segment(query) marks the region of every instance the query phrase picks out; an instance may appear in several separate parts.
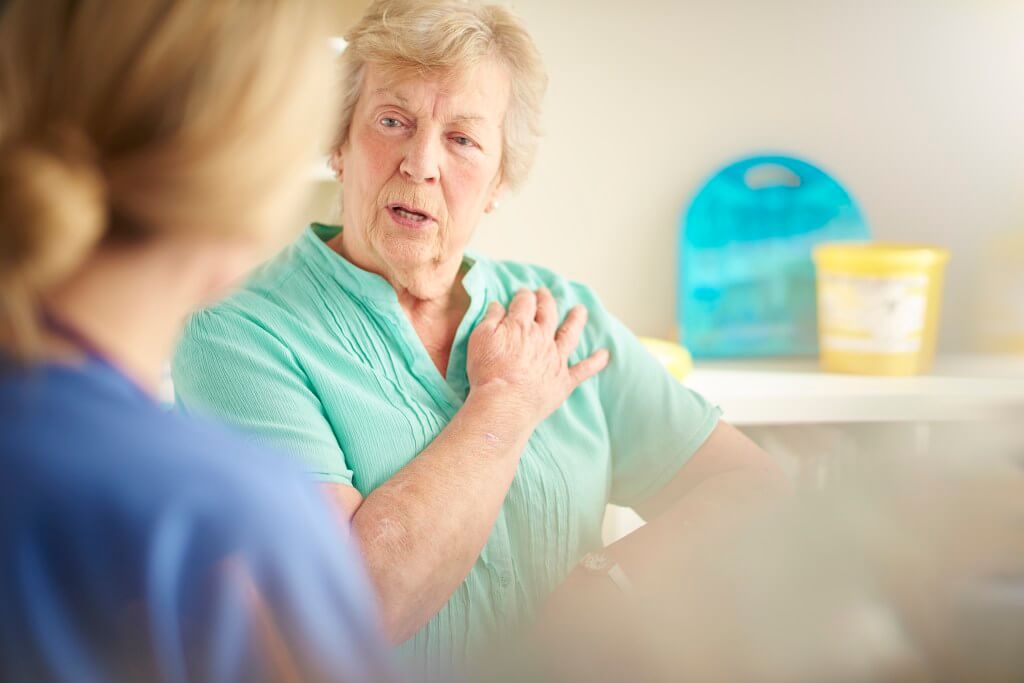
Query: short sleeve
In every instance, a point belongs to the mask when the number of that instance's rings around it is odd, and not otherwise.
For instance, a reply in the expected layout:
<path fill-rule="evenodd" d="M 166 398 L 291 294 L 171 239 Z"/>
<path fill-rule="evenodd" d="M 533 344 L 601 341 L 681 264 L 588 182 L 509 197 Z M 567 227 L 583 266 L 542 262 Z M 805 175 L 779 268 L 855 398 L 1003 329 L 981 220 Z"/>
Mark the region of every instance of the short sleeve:
<path fill-rule="evenodd" d="M 590 315 L 586 335 L 591 349 L 605 347 L 611 352 L 609 365 L 596 379 L 608 429 L 612 462 L 612 482 L 610 503 L 632 507 L 644 502 L 664 486 L 707 440 L 720 419 L 720 411 L 669 374 L 657 359 L 652 356 L 632 332 L 601 305 L 596 296 L 587 290 L 582 298 Z"/>
<path fill-rule="evenodd" d="M 199 312 L 189 321 L 172 362 L 172 375 L 177 405 L 183 410 L 213 417 L 243 430 L 257 443 L 275 448 L 295 457 L 308 472 L 319 481 L 352 485 L 352 473 L 319 399 L 293 354 L 279 338 L 256 322 L 229 308 Z"/>
<path fill-rule="evenodd" d="M 368 577 L 350 543 L 341 536 L 327 506 L 297 473 L 268 465 L 260 474 L 237 479 L 248 486 L 244 490 L 229 481 L 219 481 L 220 498 L 180 497 L 167 507 L 147 539 L 153 550 L 148 554 L 177 569 L 150 586 L 150 621 L 155 624 L 153 648 L 164 669 L 179 671 L 177 680 L 244 681 L 382 682 L 394 680 Z"/>

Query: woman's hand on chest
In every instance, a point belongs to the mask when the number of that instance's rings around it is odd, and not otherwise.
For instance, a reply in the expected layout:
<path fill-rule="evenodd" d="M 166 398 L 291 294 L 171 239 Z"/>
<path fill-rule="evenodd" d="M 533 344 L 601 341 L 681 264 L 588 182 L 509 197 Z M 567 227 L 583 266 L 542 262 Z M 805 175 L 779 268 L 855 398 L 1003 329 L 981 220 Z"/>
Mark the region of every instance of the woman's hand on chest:
<path fill-rule="evenodd" d="M 573 307 L 559 327 L 557 306 L 551 293 L 544 287 L 535 292 L 519 289 L 506 310 L 499 302 L 492 302 L 469 340 L 467 370 L 471 391 L 500 386 L 509 409 L 538 424 L 560 407 L 578 386 L 604 369 L 610 359 L 606 349 L 597 350 L 587 358 L 570 367 L 568 361 L 578 345 L 587 319 L 587 310 L 581 306 Z"/>

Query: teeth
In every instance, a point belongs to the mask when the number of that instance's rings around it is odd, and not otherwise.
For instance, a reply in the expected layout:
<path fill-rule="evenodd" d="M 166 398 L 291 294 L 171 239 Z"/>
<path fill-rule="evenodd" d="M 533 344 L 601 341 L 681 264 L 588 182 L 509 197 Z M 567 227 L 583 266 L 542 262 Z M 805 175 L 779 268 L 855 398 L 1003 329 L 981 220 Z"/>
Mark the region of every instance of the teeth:
<path fill-rule="evenodd" d="M 394 207 L 394 212 L 403 217 L 407 218 L 411 220 L 422 221 L 426 219 L 425 215 L 408 211 L 399 207 Z"/>

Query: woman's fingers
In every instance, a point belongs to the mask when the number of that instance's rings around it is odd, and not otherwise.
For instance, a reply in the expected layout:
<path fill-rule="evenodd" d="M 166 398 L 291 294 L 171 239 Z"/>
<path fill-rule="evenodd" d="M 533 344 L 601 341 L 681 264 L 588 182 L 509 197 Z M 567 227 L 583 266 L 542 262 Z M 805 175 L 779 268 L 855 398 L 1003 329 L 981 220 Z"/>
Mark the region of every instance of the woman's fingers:
<path fill-rule="evenodd" d="M 537 306 L 536 323 L 549 335 L 553 334 L 557 326 L 558 320 L 558 315 L 557 306 L 554 298 L 550 291 L 545 287 L 540 287 L 536 293 Z"/>
<path fill-rule="evenodd" d="M 580 336 L 585 325 L 588 315 L 587 309 L 580 304 L 571 309 L 562 325 L 555 334 L 555 341 L 560 354 L 564 359 L 568 359 L 575 350 L 579 342 Z"/>
<path fill-rule="evenodd" d="M 518 290 L 506 310 L 497 302 L 491 303 L 470 339 L 467 360 L 467 374 L 473 389 L 500 382 L 503 391 L 509 392 L 510 402 L 521 407 L 530 419 L 539 422 L 559 408 L 575 388 L 603 370 L 609 362 L 609 353 L 604 349 L 597 351 L 584 360 L 570 367 L 567 361 L 576 351 L 588 318 L 587 309 L 581 305 L 572 308 L 558 327 L 558 307 L 551 292 L 542 287 L 535 292 L 525 289 Z"/>
<path fill-rule="evenodd" d="M 493 328 L 497 326 L 505 316 L 505 310 L 499 301 L 492 301 L 486 308 L 485 313 L 478 326 L 479 327 Z"/>
<path fill-rule="evenodd" d="M 610 359 L 610 355 L 607 349 L 599 349 L 590 356 L 569 368 L 569 372 L 573 382 L 573 389 L 603 370 L 607 365 Z"/>
<path fill-rule="evenodd" d="M 537 300 L 535 294 L 531 291 L 525 288 L 517 291 L 510 304 L 508 310 L 508 318 L 519 322 L 525 325 L 532 324 L 536 316 L 537 310 Z"/>

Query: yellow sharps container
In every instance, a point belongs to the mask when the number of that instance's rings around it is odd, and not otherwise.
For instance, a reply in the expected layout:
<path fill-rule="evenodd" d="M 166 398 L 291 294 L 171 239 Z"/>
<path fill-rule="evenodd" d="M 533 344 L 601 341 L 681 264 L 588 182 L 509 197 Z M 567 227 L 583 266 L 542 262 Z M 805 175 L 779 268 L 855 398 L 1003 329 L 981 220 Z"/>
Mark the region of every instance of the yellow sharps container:
<path fill-rule="evenodd" d="M 929 372 L 934 360 L 944 272 L 950 255 L 944 249 L 926 246 L 877 243 L 847 243 L 824 244 L 813 250 L 817 271 L 819 345 L 822 368 L 828 371 L 880 375 L 909 375 Z"/>

